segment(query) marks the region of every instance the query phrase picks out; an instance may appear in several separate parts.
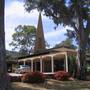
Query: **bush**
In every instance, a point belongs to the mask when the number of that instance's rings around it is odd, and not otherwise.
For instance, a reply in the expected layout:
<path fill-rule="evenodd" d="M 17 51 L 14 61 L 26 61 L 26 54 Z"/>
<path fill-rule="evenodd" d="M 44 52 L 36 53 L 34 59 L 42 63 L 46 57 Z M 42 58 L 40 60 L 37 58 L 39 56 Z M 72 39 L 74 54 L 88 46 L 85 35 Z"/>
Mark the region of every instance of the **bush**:
<path fill-rule="evenodd" d="M 7 72 L 6 76 L 6 80 L 11 81 L 11 77 Z"/>
<path fill-rule="evenodd" d="M 30 72 L 23 74 L 22 79 L 21 77 L 22 82 L 29 83 L 43 83 L 45 80 L 45 75 L 41 74 L 43 73 L 37 72 Z"/>
<path fill-rule="evenodd" d="M 54 79 L 59 80 L 68 80 L 70 76 L 68 72 L 63 71 L 59 71 L 54 74 Z"/>
<path fill-rule="evenodd" d="M 12 75 L 10 81 L 13 82 L 21 82 L 21 77 L 19 76 L 20 77 L 14 76 L 12 78 Z"/>
<path fill-rule="evenodd" d="M 7 80 L 13 82 L 20 82 L 21 80 L 20 76 L 12 76 L 8 74 L 7 75 Z"/>

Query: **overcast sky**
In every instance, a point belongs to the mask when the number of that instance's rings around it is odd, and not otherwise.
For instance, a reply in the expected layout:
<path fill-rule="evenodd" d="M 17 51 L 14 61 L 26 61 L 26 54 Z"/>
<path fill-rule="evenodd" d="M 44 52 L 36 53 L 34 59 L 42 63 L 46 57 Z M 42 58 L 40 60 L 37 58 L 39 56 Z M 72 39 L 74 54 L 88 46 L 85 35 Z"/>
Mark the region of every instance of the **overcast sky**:
<path fill-rule="evenodd" d="M 17 27 L 19 25 L 32 25 L 36 27 L 37 27 L 38 17 L 39 14 L 37 10 L 34 10 L 30 13 L 26 12 L 23 6 L 24 4 L 25 3 L 21 2 L 21 0 L 4 0 L 6 1 L 5 4 L 5 37 L 6 35 L 5 39 L 6 45 L 6 49 L 11 50 L 12 48 L 13 47 L 9 46 L 9 44 L 12 40 L 12 35 L 14 32 L 15 27 Z M 55 45 L 56 44 L 60 43 L 61 41 L 65 40 L 66 36 L 64 35 L 66 31 L 66 29 L 69 27 L 64 28 L 61 26 L 59 26 L 56 30 L 54 29 L 55 25 L 52 20 L 47 17 L 43 15 L 43 14 L 42 12 L 42 16 L 43 26 L 45 39 L 51 46 L 51 47 Z"/>

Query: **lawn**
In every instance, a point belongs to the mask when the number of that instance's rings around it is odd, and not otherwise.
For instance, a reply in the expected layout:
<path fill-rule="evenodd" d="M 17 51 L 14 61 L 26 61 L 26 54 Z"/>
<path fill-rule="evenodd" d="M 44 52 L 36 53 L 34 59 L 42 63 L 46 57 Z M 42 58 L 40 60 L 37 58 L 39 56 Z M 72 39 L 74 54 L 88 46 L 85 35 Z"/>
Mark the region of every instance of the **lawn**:
<path fill-rule="evenodd" d="M 47 80 L 47 83 L 41 84 L 29 84 L 18 82 L 12 82 L 12 86 L 14 89 L 15 90 L 90 90 L 90 81 L 59 81 L 51 79 Z"/>

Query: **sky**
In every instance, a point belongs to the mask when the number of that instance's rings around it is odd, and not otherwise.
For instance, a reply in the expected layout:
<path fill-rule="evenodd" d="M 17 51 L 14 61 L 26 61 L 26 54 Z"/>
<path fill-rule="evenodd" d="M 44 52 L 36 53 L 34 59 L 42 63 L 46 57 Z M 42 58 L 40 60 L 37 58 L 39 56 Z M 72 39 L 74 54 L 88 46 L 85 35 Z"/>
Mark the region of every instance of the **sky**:
<path fill-rule="evenodd" d="M 5 35 L 6 49 L 8 50 L 12 50 L 12 47 L 10 46 L 9 45 L 10 42 L 12 42 L 12 35 L 15 31 L 13 30 L 19 25 L 32 25 L 36 27 L 37 27 L 38 19 L 39 12 L 36 10 L 31 11 L 30 13 L 26 12 L 23 6 L 25 4 L 20 0 L 5 0 Z M 66 36 L 64 34 L 66 33 L 66 29 L 70 28 L 68 26 L 66 27 L 65 28 L 60 25 L 56 28 L 56 31 L 54 27 L 56 26 L 51 19 L 47 17 L 42 13 L 42 20 L 43 24 L 44 34 L 45 39 L 52 48 L 55 44 L 61 43 L 60 42 L 64 40 L 65 40 Z"/>

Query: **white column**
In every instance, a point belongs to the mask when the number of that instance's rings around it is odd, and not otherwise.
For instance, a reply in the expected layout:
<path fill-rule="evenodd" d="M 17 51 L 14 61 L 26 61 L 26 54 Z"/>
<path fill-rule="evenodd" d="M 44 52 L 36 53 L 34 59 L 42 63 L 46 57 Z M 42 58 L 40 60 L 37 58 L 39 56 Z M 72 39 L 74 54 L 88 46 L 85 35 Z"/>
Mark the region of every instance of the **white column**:
<path fill-rule="evenodd" d="M 33 60 L 31 60 L 31 70 L 33 73 Z"/>
<path fill-rule="evenodd" d="M 52 55 L 51 60 L 51 65 L 52 73 L 54 73 L 54 60 Z"/>
<path fill-rule="evenodd" d="M 23 65 L 26 65 L 25 59 L 23 62 Z"/>
<path fill-rule="evenodd" d="M 40 72 L 42 72 L 42 66 L 43 68 L 42 61 L 42 57 L 40 57 Z"/>
<path fill-rule="evenodd" d="M 66 72 L 68 72 L 68 56 L 66 51 L 65 56 L 65 62 L 66 68 Z M 71 68 L 72 68 L 72 67 L 71 66 Z"/>

